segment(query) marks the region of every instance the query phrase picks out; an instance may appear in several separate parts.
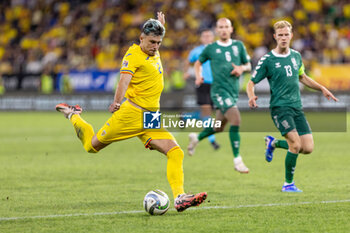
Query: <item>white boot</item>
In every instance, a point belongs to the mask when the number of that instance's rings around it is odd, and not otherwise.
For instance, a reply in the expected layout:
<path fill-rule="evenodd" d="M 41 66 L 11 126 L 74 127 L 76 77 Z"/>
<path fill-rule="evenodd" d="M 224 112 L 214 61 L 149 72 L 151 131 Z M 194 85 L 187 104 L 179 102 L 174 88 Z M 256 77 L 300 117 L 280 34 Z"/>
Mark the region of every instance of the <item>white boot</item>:
<path fill-rule="evenodd" d="M 249 173 L 249 169 L 247 168 L 243 162 L 242 158 L 243 157 L 239 156 L 238 157 L 233 159 L 234 165 L 234 169 L 239 172 L 242 173 Z"/>

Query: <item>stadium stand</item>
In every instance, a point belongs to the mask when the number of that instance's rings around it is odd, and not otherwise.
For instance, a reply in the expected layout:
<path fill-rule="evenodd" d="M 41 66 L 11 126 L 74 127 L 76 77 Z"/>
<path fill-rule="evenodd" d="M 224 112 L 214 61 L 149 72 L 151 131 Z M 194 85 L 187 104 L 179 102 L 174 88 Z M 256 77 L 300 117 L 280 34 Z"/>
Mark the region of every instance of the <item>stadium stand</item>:
<path fill-rule="evenodd" d="M 40 72 L 49 65 L 54 71 L 60 71 L 64 65 L 72 69 L 85 69 L 89 68 L 110 69 L 120 68 L 120 59 L 128 46 L 129 41 L 138 41 L 138 28 L 146 18 L 154 17 L 154 12 L 158 10 L 166 11 L 167 21 L 167 34 L 162 46 L 162 56 L 165 64 L 182 61 L 186 58 L 188 51 L 197 41 L 197 34 L 202 28 L 214 27 L 216 18 L 225 16 L 234 21 L 236 37 L 244 41 L 255 62 L 263 54 L 273 45 L 273 40 L 266 31 L 271 31 L 271 25 L 276 19 L 285 18 L 291 21 L 294 26 L 294 40 L 293 47 L 302 53 L 305 60 L 323 63 L 345 63 L 350 61 L 350 4 L 346 1 L 325 0 L 321 1 L 292 0 L 282 1 L 245 1 L 234 1 L 230 2 L 219 0 L 214 1 L 200 0 L 161 1 L 157 0 L 143 1 L 139 0 L 129 1 L 115 0 L 111 1 L 101 0 L 86 1 L 22 0 L 13 0 L 9 5 L 7 0 L 0 3 L 0 54 L 1 64 L 0 69 L 1 73 Z"/>

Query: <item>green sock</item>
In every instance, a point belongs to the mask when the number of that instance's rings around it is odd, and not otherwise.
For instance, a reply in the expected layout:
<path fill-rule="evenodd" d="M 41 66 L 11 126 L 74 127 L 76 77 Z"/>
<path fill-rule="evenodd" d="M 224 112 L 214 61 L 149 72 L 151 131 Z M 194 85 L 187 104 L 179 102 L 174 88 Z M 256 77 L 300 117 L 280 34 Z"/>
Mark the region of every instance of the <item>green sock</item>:
<path fill-rule="evenodd" d="M 288 151 L 286 156 L 285 163 L 285 181 L 288 183 L 292 183 L 293 181 L 294 173 L 296 165 L 297 157 L 298 159 L 298 154 L 293 153 L 289 151 Z"/>
<path fill-rule="evenodd" d="M 200 141 L 205 138 L 211 135 L 216 133 L 213 128 L 205 128 L 198 136 L 198 140 Z"/>
<path fill-rule="evenodd" d="M 280 148 L 289 149 L 289 148 L 288 144 L 286 140 L 276 140 L 274 144 L 274 145 L 276 148 Z"/>
<path fill-rule="evenodd" d="M 229 132 L 230 139 L 231 145 L 233 152 L 235 158 L 239 156 L 240 141 L 239 126 L 231 126 Z"/>

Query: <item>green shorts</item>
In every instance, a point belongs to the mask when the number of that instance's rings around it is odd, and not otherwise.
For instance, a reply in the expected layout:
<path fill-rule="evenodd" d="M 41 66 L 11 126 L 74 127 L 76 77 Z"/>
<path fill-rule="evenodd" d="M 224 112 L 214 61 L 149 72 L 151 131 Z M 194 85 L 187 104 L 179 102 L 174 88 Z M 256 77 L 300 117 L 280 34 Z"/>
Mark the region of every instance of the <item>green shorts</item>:
<path fill-rule="evenodd" d="M 238 106 L 237 105 L 238 95 L 233 94 L 235 93 L 231 93 L 221 90 L 223 91 L 216 92 L 218 91 L 211 91 L 211 98 L 215 107 L 221 111 L 224 115 L 229 108 Z"/>
<path fill-rule="evenodd" d="M 289 132 L 295 129 L 296 129 L 299 135 L 311 134 L 311 129 L 308 122 L 305 117 L 304 112 L 300 109 L 295 108 L 291 107 L 284 106 L 280 107 L 272 107 L 271 110 L 271 116 L 274 123 L 280 132 L 282 136 L 284 136 Z"/>

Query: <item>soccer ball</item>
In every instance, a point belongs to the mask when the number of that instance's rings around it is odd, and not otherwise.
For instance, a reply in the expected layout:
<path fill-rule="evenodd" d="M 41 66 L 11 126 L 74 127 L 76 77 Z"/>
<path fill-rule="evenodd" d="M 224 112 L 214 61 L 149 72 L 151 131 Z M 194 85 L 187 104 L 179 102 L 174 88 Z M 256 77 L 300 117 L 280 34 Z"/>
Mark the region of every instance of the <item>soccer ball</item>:
<path fill-rule="evenodd" d="M 169 208 L 170 202 L 167 194 L 164 192 L 160 190 L 152 190 L 146 194 L 144 199 L 143 204 L 145 211 L 152 215 L 161 215 L 165 213 L 166 213 Z"/>

